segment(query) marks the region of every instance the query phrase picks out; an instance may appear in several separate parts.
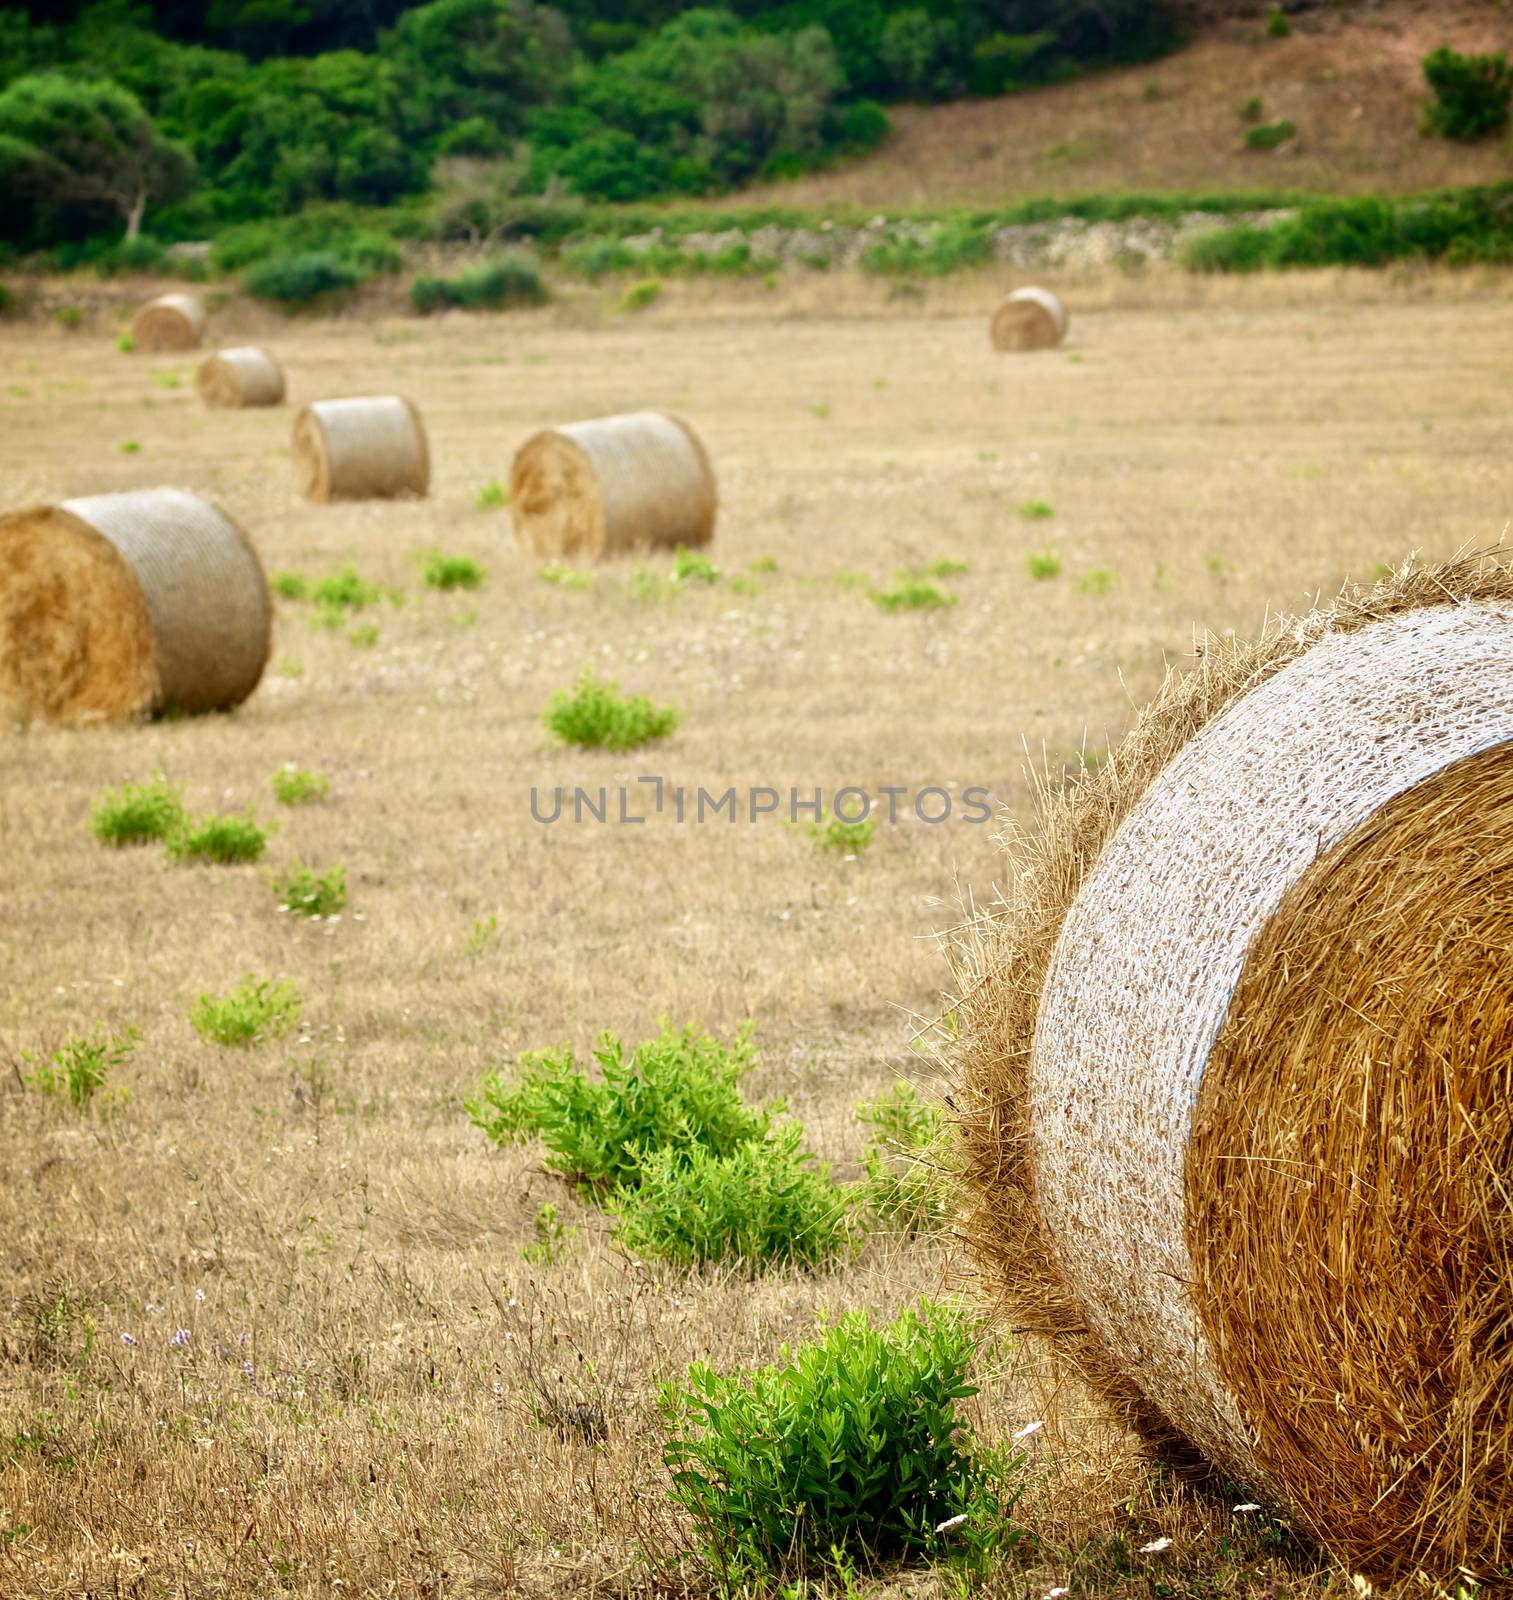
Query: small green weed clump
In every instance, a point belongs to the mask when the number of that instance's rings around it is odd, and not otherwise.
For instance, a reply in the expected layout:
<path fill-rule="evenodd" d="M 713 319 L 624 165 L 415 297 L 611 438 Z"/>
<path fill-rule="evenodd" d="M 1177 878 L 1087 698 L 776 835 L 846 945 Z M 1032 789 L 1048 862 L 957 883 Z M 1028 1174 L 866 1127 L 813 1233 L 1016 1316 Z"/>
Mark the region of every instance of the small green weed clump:
<path fill-rule="evenodd" d="M 929 1231 L 942 1225 L 946 1212 L 946 1198 L 939 1165 L 939 1154 L 946 1123 L 940 1106 L 921 1097 L 910 1083 L 900 1079 L 887 1094 L 855 1107 L 858 1120 L 873 1131 L 863 1156 L 867 1176 L 864 1188 L 865 1203 L 877 1221 L 888 1228 L 911 1234 Z"/>
<path fill-rule="evenodd" d="M 188 820 L 169 834 L 165 841 L 169 857 L 180 863 L 244 864 L 260 859 L 266 847 L 267 835 L 250 812 L 245 816 L 214 816 L 195 821 Z"/>
<path fill-rule="evenodd" d="M 445 592 L 460 590 L 472 591 L 481 587 L 486 578 L 486 570 L 471 558 L 448 555 L 438 552 L 429 557 L 423 570 L 423 581 L 427 587 Z"/>
<path fill-rule="evenodd" d="M 869 814 L 851 819 L 827 811 L 819 820 L 806 824 L 806 831 L 820 849 L 845 856 L 859 856 L 871 842 L 876 830 L 876 818 Z"/>
<path fill-rule="evenodd" d="M 710 586 L 719 582 L 720 569 L 704 554 L 679 545 L 675 553 L 673 573 L 673 581 L 680 585 L 696 584 Z"/>
<path fill-rule="evenodd" d="M 286 571 L 275 571 L 270 578 L 270 587 L 277 596 L 294 601 L 304 601 L 310 597 L 310 582 L 303 574 Z"/>
<path fill-rule="evenodd" d="M 1291 33 L 1291 25 L 1284 11 L 1279 8 L 1272 11 L 1268 18 L 1265 31 L 1268 38 L 1279 39 L 1289 37 Z"/>
<path fill-rule="evenodd" d="M 645 695 L 621 696 L 616 682 L 600 682 L 589 668 L 584 670 L 571 694 L 559 690 L 541 716 L 545 727 L 566 743 L 583 748 L 601 748 L 615 752 L 629 750 L 669 735 L 678 727 L 679 713 L 670 705 L 656 706 Z"/>
<path fill-rule="evenodd" d="M 469 310 L 496 310 L 510 307 L 540 305 L 550 297 L 538 265 L 532 254 L 522 250 L 513 250 L 450 277 L 420 276 L 413 281 L 410 292 L 413 307 L 424 316 L 448 307 Z"/>
<path fill-rule="evenodd" d="M 569 567 L 557 561 L 548 561 L 538 568 L 537 576 L 541 581 L 570 590 L 585 591 L 593 588 L 593 578 L 591 574 Z"/>
<path fill-rule="evenodd" d="M 479 510 L 485 511 L 503 509 L 508 503 L 509 497 L 507 487 L 496 477 L 490 479 L 475 492 L 475 504 Z"/>
<path fill-rule="evenodd" d="M 328 796 L 329 784 L 326 775 L 287 765 L 272 774 L 271 784 L 275 798 L 279 803 L 292 807 L 322 801 Z"/>
<path fill-rule="evenodd" d="M 1116 574 L 1109 568 L 1094 568 L 1088 570 L 1078 581 L 1076 586 L 1079 593 L 1094 596 L 1102 596 L 1112 588 L 1116 579 Z"/>
<path fill-rule="evenodd" d="M 905 574 L 898 574 L 893 588 L 885 590 L 874 588 L 870 590 L 870 599 L 882 610 L 890 614 L 905 610 L 925 610 L 949 608 L 957 604 L 958 597 L 944 592 L 933 583 Z"/>
<path fill-rule="evenodd" d="M 228 1047 L 244 1048 L 287 1033 L 297 1019 L 300 1011 L 300 995 L 291 979 L 272 984 L 265 980 L 255 980 L 248 974 L 239 987 L 223 995 L 201 992 L 188 1018 L 200 1038 Z"/>
<path fill-rule="evenodd" d="M 347 903 L 347 890 L 344 864 L 337 864 L 323 874 L 317 874 L 308 868 L 297 864 L 288 874 L 274 877 L 273 888 L 283 907 L 290 912 L 312 918 L 331 916 L 341 911 Z"/>
<path fill-rule="evenodd" d="M 1020 1536 L 1009 1517 L 1018 1495 L 1017 1458 L 973 1440 L 958 1404 L 978 1391 L 968 1377 L 976 1343 L 971 1325 L 958 1309 L 924 1303 L 878 1329 L 864 1311 L 852 1312 L 777 1363 L 745 1374 L 721 1375 L 703 1362 L 690 1367 L 686 1387 L 666 1386 L 660 1403 L 669 1434 L 663 1457 L 673 1476 L 672 1497 L 691 1515 L 702 1555 L 732 1593 L 820 1575 L 840 1580 L 850 1594 L 857 1574 L 900 1561 L 944 1560 L 964 1565 L 977 1577 L 999 1562 Z"/>
<path fill-rule="evenodd" d="M 1033 521 L 1050 519 L 1054 514 L 1054 508 L 1043 499 L 1031 499 L 1020 503 L 1016 508 L 1017 514 L 1022 520 Z"/>
<path fill-rule="evenodd" d="M 25 1051 L 22 1057 L 33 1069 L 26 1079 L 28 1085 L 43 1096 L 67 1100 L 76 1110 L 87 1111 L 99 1093 L 106 1088 L 110 1074 L 127 1060 L 141 1037 L 139 1030 L 130 1027 L 119 1035 L 107 1033 L 101 1025 L 88 1037 L 70 1037 L 43 1062 Z M 124 1091 L 117 1092 L 124 1099 Z"/>
<path fill-rule="evenodd" d="M 919 569 L 919 575 L 925 578 L 942 579 L 964 576 L 969 570 L 969 564 L 961 560 L 947 557 L 938 559 Z"/>
<path fill-rule="evenodd" d="M 1242 123 L 1253 124 L 1260 122 L 1263 112 L 1263 104 L 1262 97 L 1258 95 L 1252 95 L 1239 107 L 1238 114 Z"/>
<path fill-rule="evenodd" d="M 115 848 L 164 841 L 185 821 L 180 789 L 173 787 L 160 775 L 147 784 L 123 786 L 105 793 L 91 808 L 91 829 L 101 843 Z"/>
<path fill-rule="evenodd" d="M 748 571 L 756 575 L 766 575 L 775 574 L 778 570 L 778 562 L 775 556 L 769 553 L 761 556 L 750 563 Z"/>
<path fill-rule="evenodd" d="M 1029 574 L 1034 581 L 1048 581 L 1059 575 L 1062 569 L 1062 561 L 1048 548 L 1042 552 L 1032 552 L 1026 556 L 1026 567 Z"/>
<path fill-rule="evenodd" d="M 309 590 L 309 598 L 322 607 L 359 611 L 376 604 L 384 597 L 384 591 L 361 577 L 350 564 L 314 583 Z"/>
<path fill-rule="evenodd" d="M 1274 122 L 1259 124 L 1248 129 L 1244 136 L 1244 143 L 1248 149 L 1266 151 L 1273 150 L 1295 136 L 1294 123 L 1287 119 L 1281 119 Z"/>
<path fill-rule="evenodd" d="M 661 296 L 662 286 L 660 279 L 652 278 L 643 280 L 631 285 L 624 291 L 621 301 L 622 309 L 628 312 L 636 312 L 646 309 Z"/>

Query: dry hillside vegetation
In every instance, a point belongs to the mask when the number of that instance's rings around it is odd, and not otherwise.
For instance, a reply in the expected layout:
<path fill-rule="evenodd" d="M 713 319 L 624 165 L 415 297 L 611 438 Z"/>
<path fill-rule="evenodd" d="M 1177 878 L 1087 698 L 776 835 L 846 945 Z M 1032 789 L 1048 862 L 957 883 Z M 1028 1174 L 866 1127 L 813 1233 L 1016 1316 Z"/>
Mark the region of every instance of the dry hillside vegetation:
<path fill-rule="evenodd" d="M 1376 278 L 1355 302 L 1324 278 L 1229 286 L 1211 302 L 1121 303 L 1119 286 L 1067 285 L 1069 342 L 1034 357 L 994 356 L 985 324 L 1000 285 L 976 284 L 979 304 L 873 300 L 869 315 L 774 316 L 749 296 L 594 322 L 583 305 L 510 318 L 259 323 L 290 383 L 288 407 L 208 411 L 193 396 L 193 358 L 117 356 L 100 335 L 11 326 L 2 335 L 0 503 L 10 506 L 167 482 L 220 495 L 274 569 L 317 579 L 350 564 L 385 596 L 323 628 L 315 603 L 281 600 L 269 675 L 234 716 L 0 735 L 0 1057 L 0 1232 L 8 1243 L 0 1323 L 0 1593 L 33 1596 L 541 1596 L 698 1588 L 665 1500 L 655 1390 L 697 1357 L 729 1370 L 765 1361 L 848 1307 L 883 1313 L 963 1283 L 950 1239 L 871 1237 L 851 1263 L 810 1274 L 673 1273 L 618 1254 L 604 1218 L 545 1169 L 541 1146 L 493 1147 L 460 1109 L 487 1071 L 530 1049 L 652 1036 L 663 1014 L 728 1036 L 750 1016 L 761 1056 L 748 1096 L 782 1095 L 840 1179 L 860 1175 L 858 1102 L 923 1069 L 910 1018 L 935 1016 L 946 971 L 929 936 L 958 917 L 955 894 L 989 898 L 999 864 L 989 826 L 885 824 L 856 860 L 778 822 L 543 827 L 530 819 L 531 786 L 621 784 L 652 773 L 684 785 L 987 787 L 1016 816 L 1027 813 L 1024 761 L 1095 759 L 1203 624 L 1238 630 L 1405 556 L 1498 539 L 1513 507 L 1506 373 L 1513 309 L 1505 277 Z M 1131 1443 L 1021 1342 L 987 1366 L 978 1419 L 995 1439 L 1045 1420 L 1026 1444 L 1025 1540 L 993 1590 L 1173 1596 L 1355 1592 L 1316 1556 L 1136 1463 Z M 498 490 L 516 446 L 542 425 L 653 406 L 690 420 L 719 475 L 718 581 L 673 583 L 670 553 L 552 583 L 511 546 Z M 288 452 L 293 408 L 317 397 L 403 391 L 425 415 L 435 464 L 429 500 L 311 505 L 294 496 Z M 90 834 L 94 799 L 159 771 L 196 814 L 254 812 L 277 829 L 255 865 L 179 866 L 157 848 L 106 850 Z M 588 665 L 682 714 L 665 742 L 625 755 L 567 750 L 546 736 L 538 713 Z M 130 1095 L 84 1111 L 28 1085 L 30 1062 L 97 1025 L 143 1035 L 109 1080 Z M 188 1015 L 247 976 L 298 989 L 298 1021 L 245 1050 L 201 1042 Z M 346 867 L 347 906 L 321 922 L 282 910 L 269 878 Z M 867 592 L 949 559 L 946 606 L 886 614 Z M 420 563 L 438 548 L 488 570 L 476 591 L 426 589 Z M 326 796 L 278 806 L 269 779 L 290 763 L 329 779 Z M 546 1204 L 567 1233 L 536 1259 Z"/>
<path fill-rule="evenodd" d="M 1466 148 L 1418 134 L 1425 92 L 1419 62 L 1442 42 L 1467 53 L 1508 48 L 1507 15 L 1495 6 L 1391 1 L 1379 5 L 1312 9 L 1294 14 L 1289 38 L 1268 39 L 1261 16 L 1231 19 L 1203 32 L 1191 46 L 1167 59 L 1001 99 L 889 109 L 895 131 L 876 155 L 834 171 L 743 194 L 725 203 L 745 207 L 760 199 L 791 205 L 913 206 L 988 205 L 1049 193 L 1067 197 L 1115 192 L 1201 192 L 1296 188 L 1323 193 L 1398 192 L 1506 179 L 1513 169 L 1505 139 Z M 1290 119 L 1297 136 L 1271 153 L 1246 149 L 1240 107 L 1259 95 L 1265 120 Z"/>

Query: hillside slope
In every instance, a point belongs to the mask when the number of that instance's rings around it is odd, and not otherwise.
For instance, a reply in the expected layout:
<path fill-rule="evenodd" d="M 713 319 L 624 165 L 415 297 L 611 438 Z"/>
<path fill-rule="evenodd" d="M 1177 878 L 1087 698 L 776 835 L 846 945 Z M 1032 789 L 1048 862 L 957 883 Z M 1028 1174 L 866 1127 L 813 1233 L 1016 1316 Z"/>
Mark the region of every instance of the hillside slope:
<path fill-rule="evenodd" d="M 1416 131 L 1425 92 L 1418 62 L 1441 42 L 1466 52 L 1513 48 L 1513 12 L 1491 3 L 1428 4 L 1421 0 L 1383 0 L 1379 3 L 1297 13 L 1290 38 L 1267 39 L 1259 16 L 1226 21 L 1206 30 L 1191 47 L 1163 61 L 1005 98 L 892 109 L 894 132 L 877 155 L 837 170 L 740 194 L 730 204 L 917 206 L 999 203 L 1025 195 L 1294 188 L 1338 192 L 1396 192 L 1513 178 L 1513 147 L 1504 139 L 1467 147 L 1423 137 Z M 1239 106 L 1258 94 L 1266 121 L 1285 117 L 1296 125 L 1297 138 L 1271 154 L 1245 149 Z"/>

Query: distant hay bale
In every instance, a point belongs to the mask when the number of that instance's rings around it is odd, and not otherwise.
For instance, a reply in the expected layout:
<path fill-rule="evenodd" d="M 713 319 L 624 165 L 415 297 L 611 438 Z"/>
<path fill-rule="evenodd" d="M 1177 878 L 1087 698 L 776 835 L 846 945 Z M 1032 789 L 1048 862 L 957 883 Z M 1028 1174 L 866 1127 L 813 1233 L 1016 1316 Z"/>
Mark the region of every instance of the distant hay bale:
<path fill-rule="evenodd" d="M 254 690 L 269 656 L 272 608 L 260 559 L 245 535 L 218 504 L 173 488 L 83 498 L 0 515 L 0 710 L 9 718 L 67 722 L 129 717 L 169 710 L 194 713 L 235 707 Z"/>
<path fill-rule="evenodd" d="M 196 378 L 197 392 L 204 403 L 211 408 L 234 408 L 278 405 L 285 397 L 285 382 L 283 372 L 276 360 L 267 352 L 258 347 L 244 346 L 224 349 L 207 358 L 199 367 Z"/>
<path fill-rule="evenodd" d="M 200 343 L 206 324 L 206 312 L 197 297 L 173 291 L 153 299 L 139 310 L 132 324 L 132 341 L 136 349 L 149 352 L 182 351 L 194 348 Z"/>
<path fill-rule="evenodd" d="M 1055 346 L 1065 337 L 1069 324 L 1068 314 L 1060 298 L 1050 291 L 1034 287 L 1023 287 L 1012 292 L 996 309 L 990 322 L 990 336 L 993 347 L 1000 351 L 1019 351 L 1036 350 Z"/>
<path fill-rule="evenodd" d="M 303 409 L 296 418 L 293 437 L 293 461 L 296 489 L 303 497 L 320 502 L 341 499 L 386 498 L 409 494 L 425 496 L 429 489 L 430 459 L 426 430 L 417 408 L 404 397 L 389 395 L 316 401 Z"/>
<path fill-rule="evenodd" d="M 641 412 L 589 420 L 539 432 L 523 443 L 513 459 L 510 481 L 511 511 L 517 543 L 537 556 L 594 560 L 650 547 L 699 546 L 713 537 L 717 506 L 716 482 L 706 453 L 694 430 L 677 418 L 656 412 Z"/>
<path fill-rule="evenodd" d="M 1170 680 L 1105 767 L 1066 792 L 1045 792 L 1038 828 L 1017 841 L 1008 898 L 957 943 L 957 1087 L 970 1235 L 1020 1325 L 1045 1332 L 1149 1440 L 1269 1501 L 1355 1570 L 1498 1576 L 1513 1556 L 1513 1248 L 1509 1241 L 1513 1159 L 1513 567 L 1483 555 L 1395 577 L 1246 643 L 1210 639 L 1196 667 Z"/>

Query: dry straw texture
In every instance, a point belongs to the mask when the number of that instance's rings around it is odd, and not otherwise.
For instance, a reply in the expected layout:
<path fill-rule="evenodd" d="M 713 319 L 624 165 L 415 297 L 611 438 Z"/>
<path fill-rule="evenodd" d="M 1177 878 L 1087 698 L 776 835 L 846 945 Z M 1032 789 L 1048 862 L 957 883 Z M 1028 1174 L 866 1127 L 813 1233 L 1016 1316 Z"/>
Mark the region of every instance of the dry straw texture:
<path fill-rule="evenodd" d="M 80 499 L 0 516 L 0 709 L 9 717 L 63 722 L 128 717 L 172 709 L 191 713 L 229 708 L 243 701 L 257 685 L 269 653 L 272 609 L 261 563 L 248 539 L 220 507 L 179 490 L 158 489 Z"/>
<path fill-rule="evenodd" d="M 157 297 L 139 309 L 132 326 L 133 346 L 142 351 L 180 351 L 194 348 L 199 344 L 206 326 L 206 313 L 200 301 L 194 296 L 179 292 L 172 292 Z"/>
<path fill-rule="evenodd" d="M 1390 806 L 1439 817 L 1436 782 L 1459 783 L 1480 751 L 1513 738 L 1513 572 L 1489 558 L 1473 558 L 1348 594 L 1333 608 L 1272 627 L 1254 644 L 1208 640 L 1193 671 L 1172 677 L 1107 767 L 1068 793 L 1045 793 L 1037 831 L 1016 841 L 1016 883 L 958 945 L 962 1033 L 958 1095 L 975 1243 L 1022 1325 L 1047 1333 L 1146 1436 L 1195 1464 L 1208 1462 L 1288 1507 L 1335 1551 L 1374 1564 L 1486 1562 L 1506 1454 L 1495 1353 L 1452 1376 L 1429 1360 L 1471 1303 L 1424 1271 L 1399 1285 L 1419 1319 L 1385 1320 L 1366 1249 L 1385 1250 L 1376 1218 L 1356 1217 L 1349 1235 L 1358 1281 L 1337 1249 L 1298 1247 L 1276 1215 L 1235 1198 L 1201 1314 L 1191 1285 L 1204 1280 L 1188 1242 L 1206 1236 L 1205 1187 L 1187 1147 L 1199 1091 L 1260 1120 L 1244 1138 L 1226 1123 L 1207 1147 L 1211 1165 L 1245 1152 L 1245 1140 L 1298 1154 L 1312 1137 L 1327 1162 L 1270 1169 L 1279 1184 L 1303 1172 L 1319 1192 L 1315 1241 L 1341 1223 L 1330 1197 L 1357 1192 L 1343 1112 L 1351 1073 L 1367 1060 L 1386 1065 L 1378 1030 L 1335 1009 L 1323 991 L 1293 981 L 1312 955 L 1286 928 L 1298 893 L 1308 914 L 1333 900 L 1331 857 Z M 1270 1313 L 1282 1282 L 1338 1324 L 1357 1312 L 1379 1340 L 1353 1392 L 1361 1409 L 1339 1422 L 1337 1344 L 1302 1366 L 1281 1351 Z M 1433 1038 L 1396 1026 L 1397 1047 L 1423 1082 L 1508 1062 L 1507 1013 L 1492 984 L 1438 990 L 1480 1044 L 1440 1060 Z M 1250 1022 L 1334 1039 L 1333 1054 L 1302 1046 L 1325 1124 L 1309 1135 L 1285 1094 L 1260 1087 L 1275 1063 L 1240 1046 L 1207 1061 L 1214 1037 Z M 1465 1255 L 1507 1150 L 1451 1181 L 1442 1175 L 1399 1191 L 1457 1206 Z M 1397 941 L 1371 947 L 1361 961 L 1404 1010 L 1405 977 L 1424 967 L 1406 922 Z M 1268 937 L 1282 950 L 1271 1019 L 1236 1005 L 1230 994 Z M 1473 898 L 1437 908 L 1498 954 L 1513 941 L 1513 925 L 1486 922 Z M 1412 1164 L 1437 1133 L 1422 1104 L 1411 1122 L 1381 1124 L 1398 1161 Z M 1409 1415 L 1445 1430 L 1404 1489 Z M 1480 1263 L 1478 1284 L 1501 1283 L 1497 1315 L 1510 1311 L 1499 1258 Z M 1271 1279 L 1236 1268 L 1250 1249 L 1272 1249 Z M 1474 809 L 1461 807 L 1468 851 L 1482 847 Z M 1454 1451 L 1480 1450 L 1486 1465 L 1472 1476 Z M 1392 1440 L 1365 1466 L 1359 1440 Z M 1316 1480 L 1332 1477 L 1342 1488 L 1321 1498 Z M 1497 1082 L 1480 1081 L 1472 1097 L 1496 1096 Z M 1308 1322 L 1286 1330 L 1306 1342 Z"/>
<path fill-rule="evenodd" d="M 273 356 L 259 347 L 244 346 L 224 349 L 207 358 L 199 367 L 196 378 L 196 390 L 204 403 L 211 408 L 234 408 L 278 405 L 285 397 L 285 375 Z"/>
<path fill-rule="evenodd" d="M 319 502 L 341 499 L 387 498 L 428 494 L 430 475 L 430 456 L 425 428 L 417 408 L 406 398 L 391 395 L 321 400 L 303 409 L 295 420 L 292 450 L 296 489 L 304 497 Z"/>
<path fill-rule="evenodd" d="M 510 483 L 512 516 L 517 542 L 536 556 L 595 560 L 654 546 L 702 546 L 713 538 L 718 494 L 708 456 L 694 431 L 683 421 L 661 413 L 644 412 L 596 419 L 538 433 L 526 441 L 513 460 Z"/>
<path fill-rule="evenodd" d="M 1014 291 L 996 308 L 990 323 L 990 337 L 993 347 L 1000 351 L 1027 351 L 1052 347 L 1061 342 L 1069 327 L 1068 315 L 1060 298 L 1050 291 L 1034 287 L 1023 287 Z"/>

